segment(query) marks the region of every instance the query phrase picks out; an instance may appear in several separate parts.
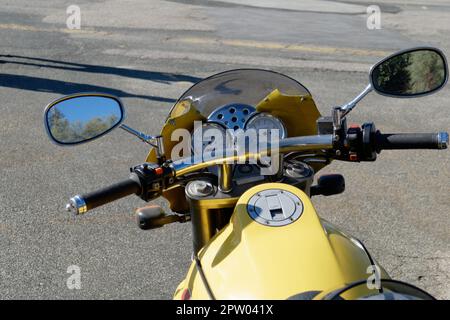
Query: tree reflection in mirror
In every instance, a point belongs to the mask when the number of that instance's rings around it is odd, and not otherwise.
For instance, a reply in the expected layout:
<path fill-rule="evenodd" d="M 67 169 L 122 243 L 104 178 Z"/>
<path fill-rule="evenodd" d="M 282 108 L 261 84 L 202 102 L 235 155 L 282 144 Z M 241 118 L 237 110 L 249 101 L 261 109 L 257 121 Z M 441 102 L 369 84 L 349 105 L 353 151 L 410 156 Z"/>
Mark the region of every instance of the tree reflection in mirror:
<path fill-rule="evenodd" d="M 73 97 L 57 102 L 49 107 L 46 113 L 46 119 L 48 131 L 50 135 L 57 143 L 64 144 L 75 144 L 85 142 L 93 139 L 107 132 L 116 126 L 121 122 L 123 115 L 123 110 L 119 101 L 111 97 L 101 96 L 81 96 Z"/>
<path fill-rule="evenodd" d="M 380 93 L 395 96 L 416 96 L 430 93 L 439 89 L 445 84 L 447 73 L 447 67 L 444 57 L 437 51 L 429 49 L 418 49 L 411 51 L 402 53 L 393 56 L 381 62 L 373 68 L 371 75 L 372 84 L 374 89 Z"/>

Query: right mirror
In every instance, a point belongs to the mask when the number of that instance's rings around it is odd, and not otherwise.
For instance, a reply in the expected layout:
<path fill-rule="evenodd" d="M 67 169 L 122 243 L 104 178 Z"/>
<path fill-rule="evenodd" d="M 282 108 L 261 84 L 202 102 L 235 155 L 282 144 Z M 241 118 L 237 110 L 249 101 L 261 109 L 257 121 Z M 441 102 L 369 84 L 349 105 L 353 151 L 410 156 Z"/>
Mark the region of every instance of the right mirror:
<path fill-rule="evenodd" d="M 417 48 L 395 54 L 381 61 L 373 67 L 370 74 L 371 82 L 373 89 L 378 92 L 385 95 L 397 97 L 407 97 L 418 96 L 428 94 L 438 90 L 444 86 L 446 82 L 448 73 L 446 59 L 442 52 L 433 48 Z"/>

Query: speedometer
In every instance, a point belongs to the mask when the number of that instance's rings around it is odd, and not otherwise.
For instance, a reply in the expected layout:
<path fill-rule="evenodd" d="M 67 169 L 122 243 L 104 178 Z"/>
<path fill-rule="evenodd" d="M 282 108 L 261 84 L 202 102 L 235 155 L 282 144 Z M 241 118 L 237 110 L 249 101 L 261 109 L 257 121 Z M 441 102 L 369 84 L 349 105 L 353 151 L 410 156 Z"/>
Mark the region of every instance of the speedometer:
<path fill-rule="evenodd" d="M 267 113 L 257 113 L 249 119 L 245 125 L 245 130 L 251 129 L 256 130 L 257 135 L 266 135 L 270 142 L 271 130 L 278 130 L 279 138 L 282 139 L 286 137 L 287 135 L 286 129 L 284 125 L 281 120 Z"/>
<path fill-rule="evenodd" d="M 193 154 L 197 156 L 201 156 L 207 153 L 214 157 L 215 156 L 219 156 L 224 150 L 232 147 L 233 145 L 234 138 L 228 130 L 218 123 L 206 122 L 201 125 L 194 130 L 192 134 L 192 146 Z"/>

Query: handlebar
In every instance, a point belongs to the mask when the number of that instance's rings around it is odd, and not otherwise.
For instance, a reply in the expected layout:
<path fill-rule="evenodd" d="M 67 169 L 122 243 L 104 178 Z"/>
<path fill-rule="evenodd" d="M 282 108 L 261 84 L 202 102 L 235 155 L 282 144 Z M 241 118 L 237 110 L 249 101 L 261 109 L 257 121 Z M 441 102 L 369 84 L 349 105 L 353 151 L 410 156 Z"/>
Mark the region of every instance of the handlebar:
<path fill-rule="evenodd" d="M 375 135 L 375 146 L 378 152 L 382 150 L 409 149 L 446 149 L 448 144 L 449 138 L 447 132 L 441 132 L 439 133 L 418 133 L 396 134 L 380 134 Z"/>
<path fill-rule="evenodd" d="M 270 150 L 266 149 L 255 153 L 236 154 L 233 150 L 224 153 L 229 156 L 198 161 L 193 156 L 172 162 L 167 162 L 161 167 L 146 163 L 134 168 L 129 178 L 105 188 L 87 194 L 74 196 L 66 207 L 67 210 L 72 211 L 76 214 L 83 214 L 89 210 L 132 194 L 140 195 L 144 200 L 148 201 L 160 195 L 166 185 L 165 180 L 174 181 L 173 178 L 182 176 L 211 166 L 229 164 L 244 159 L 256 159 Z M 448 133 L 444 132 L 428 134 L 382 134 L 377 130 L 375 135 L 369 134 L 370 140 L 366 142 L 374 147 L 378 153 L 382 150 L 405 149 L 446 149 L 449 141 Z M 277 151 L 281 154 L 303 151 L 314 151 L 333 150 L 335 138 L 332 134 L 311 136 L 293 137 L 280 140 Z"/>
<path fill-rule="evenodd" d="M 129 178 L 104 188 L 82 195 L 77 195 L 71 198 L 65 209 L 72 212 L 78 215 L 100 206 L 132 194 L 139 194 L 141 191 L 141 185 L 136 174 L 132 173 Z"/>

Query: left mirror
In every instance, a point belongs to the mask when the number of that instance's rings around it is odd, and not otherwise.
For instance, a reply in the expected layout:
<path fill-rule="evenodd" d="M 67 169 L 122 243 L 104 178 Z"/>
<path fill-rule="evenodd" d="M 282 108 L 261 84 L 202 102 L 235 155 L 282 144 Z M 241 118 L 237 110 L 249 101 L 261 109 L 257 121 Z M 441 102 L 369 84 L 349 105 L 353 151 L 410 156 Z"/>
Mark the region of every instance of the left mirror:
<path fill-rule="evenodd" d="M 123 107 L 119 99 L 113 96 L 100 94 L 87 94 L 85 95 L 78 95 L 65 97 L 52 103 L 46 108 L 44 121 L 48 133 L 52 140 L 59 144 L 66 145 L 78 144 L 92 140 L 108 132 L 119 125 L 123 121 L 124 113 Z"/>

